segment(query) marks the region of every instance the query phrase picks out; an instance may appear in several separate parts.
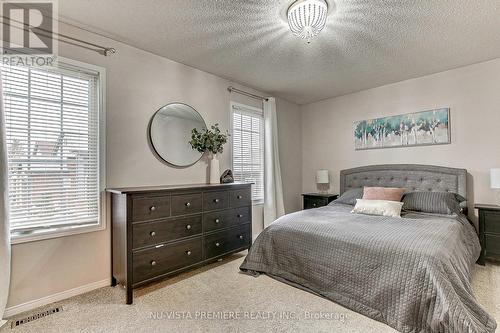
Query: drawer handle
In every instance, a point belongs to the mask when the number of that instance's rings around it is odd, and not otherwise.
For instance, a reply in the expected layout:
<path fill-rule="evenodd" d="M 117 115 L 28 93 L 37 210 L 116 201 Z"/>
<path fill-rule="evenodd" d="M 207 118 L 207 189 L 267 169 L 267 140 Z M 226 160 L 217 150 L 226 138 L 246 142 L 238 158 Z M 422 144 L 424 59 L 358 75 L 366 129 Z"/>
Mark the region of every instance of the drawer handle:
<path fill-rule="evenodd" d="M 219 203 L 220 201 L 221 200 L 217 198 L 215 199 L 214 200 L 215 203 Z"/>
<path fill-rule="evenodd" d="M 157 209 L 156 208 L 155 206 L 151 206 L 150 209 L 151 212 L 153 212 Z"/>
<path fill-rule="evenodd" d="M 239 237 L 240 240 L 243 240 L 244 238 L 243 234 L 242 236 L 241 234 Z"/>
<path fill-rule="evenodd" d="M 191 204 L 192 203 L 188 202 L 184 205 L 189 208 L 191 205 Z"/>
<path fill-rule="evenodd" d="M 216 242 L 215 245 L 216 247 L 220 247 L 221 244 L 218 242 Z"/>
<path fill-rule="evenodd" d="M 187 252 L 186 250 L 186 255 L 189 256 L 193 253 L 189 250 Z"/>
<path fill-rule="evenodd" d="M 150 234 L 151 238 L 152 237 L 156 236 L 156 232 L 155 231 L 151 231 Z"/>
<path fill-rule="evenodd" d="M 244 216 L 242 214 L 238 214 L 237 216 L 238 218 L 242 218 Z"/>
<path fill-rule="evenodd" d="M 186 227 L 187 230 L 190 230 L 192 228 L 191 225 L 188 224 Z"/>
<path fill-rule="evenodd" d="M 237 195 L 237 199 L 242 199 L 243 197 L 241 195 Z"/>
<path fill-rule="evenodd" d="M 153 260 L 153 261 L 150 262 L 151 266 L 155 266 L 157 263 L 157 262 Z"/>
<path fill-rule="evenodd" d="M 215 223 L 218 224 L 220 223 L 220 219 L 216 218 L 218 219 L 215 219 Z"/>

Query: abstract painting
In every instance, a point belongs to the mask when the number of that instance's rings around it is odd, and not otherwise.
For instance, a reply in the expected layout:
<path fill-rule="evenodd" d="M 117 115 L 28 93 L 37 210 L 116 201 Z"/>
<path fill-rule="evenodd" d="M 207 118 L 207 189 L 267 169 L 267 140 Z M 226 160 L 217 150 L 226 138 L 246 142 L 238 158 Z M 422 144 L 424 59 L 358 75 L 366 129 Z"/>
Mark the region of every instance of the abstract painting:
<path fill-rule="evenodd" d="M 427 111 L 355 122 L 354 126 L 355 144 L 355 150 L 361 150 L 383 148 L 447 144 L 451 143 L 450 128 L 450 108 L 441 108 Z"/>

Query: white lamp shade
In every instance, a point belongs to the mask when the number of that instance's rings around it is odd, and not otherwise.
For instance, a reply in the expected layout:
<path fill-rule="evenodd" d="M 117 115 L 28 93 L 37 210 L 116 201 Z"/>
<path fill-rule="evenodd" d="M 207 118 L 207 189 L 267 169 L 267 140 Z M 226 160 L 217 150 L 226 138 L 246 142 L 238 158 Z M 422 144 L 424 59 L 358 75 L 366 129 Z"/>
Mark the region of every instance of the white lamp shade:
<path fill-rule="evenodd" d="M 491 188 L 494 189 L 500 189 L 500 169 L 496 168 L 498 169 L 491 169 Z"/>
<path fill-rule="evenodd" d="M 318 170 L 316 174 L 316 183 L 319 184 L 328 184 L 330 183 L 329 178 L 329 174 L 328 170 Z"/>

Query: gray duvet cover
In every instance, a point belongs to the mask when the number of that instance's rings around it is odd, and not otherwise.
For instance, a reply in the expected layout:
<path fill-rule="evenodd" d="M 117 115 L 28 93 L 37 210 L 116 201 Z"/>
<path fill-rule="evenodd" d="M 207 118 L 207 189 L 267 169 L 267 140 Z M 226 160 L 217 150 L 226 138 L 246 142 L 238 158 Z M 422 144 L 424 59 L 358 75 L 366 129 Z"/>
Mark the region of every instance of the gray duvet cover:
<path fill-rule="evenodd" d="M 322 208 L 302 211 L 284 216 L 272 224 L 261 233 L 252 246 L 240 269 L 253 274 L 262 273 L 315 293 L 362 314 L 385 323 L 402 332 L 495 332 L 496 322 L 477 302 L 472 292 L 470 281 L 471 271 L 479 255 L 480 245 L 474 229 L 464 216 L 442 216 L 414 213 L 404 215 L 402 219 L 374 216 L 351 214 L 352 206 L 335 204 Z"/>

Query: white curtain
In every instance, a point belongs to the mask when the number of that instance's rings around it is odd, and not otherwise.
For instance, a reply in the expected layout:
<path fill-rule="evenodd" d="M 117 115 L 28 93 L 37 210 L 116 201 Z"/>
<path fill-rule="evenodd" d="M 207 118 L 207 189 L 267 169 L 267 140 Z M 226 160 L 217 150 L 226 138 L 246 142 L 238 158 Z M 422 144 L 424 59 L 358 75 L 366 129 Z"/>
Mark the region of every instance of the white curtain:
<path fill-rule="evenodd" d="M 0 327 L 5 324 L 3 317 L 8 298 L 10 279 L 10 234 L 8 212 L 8 183 L 7 174 L 8 170 L 7 165 L 7 149 L 5 129 L 5 117 L 3 105 L 3 96 L 2 91 L 1 72 L 0 74 L 0 156 Z"/>
<path fill-rule="evenodd" d="M 284 207 L 283 192 L 280 163 L 279 159 L 278 138 L 276 107 L 276 102 L 275 98 L 269 98 L 269 100 L 264 102 L 264 134 L 265 138 L 264 149 L 265 166 L 264 177 L 264 227 L 268 226 L 278 218 L 285 214 Z"/>

